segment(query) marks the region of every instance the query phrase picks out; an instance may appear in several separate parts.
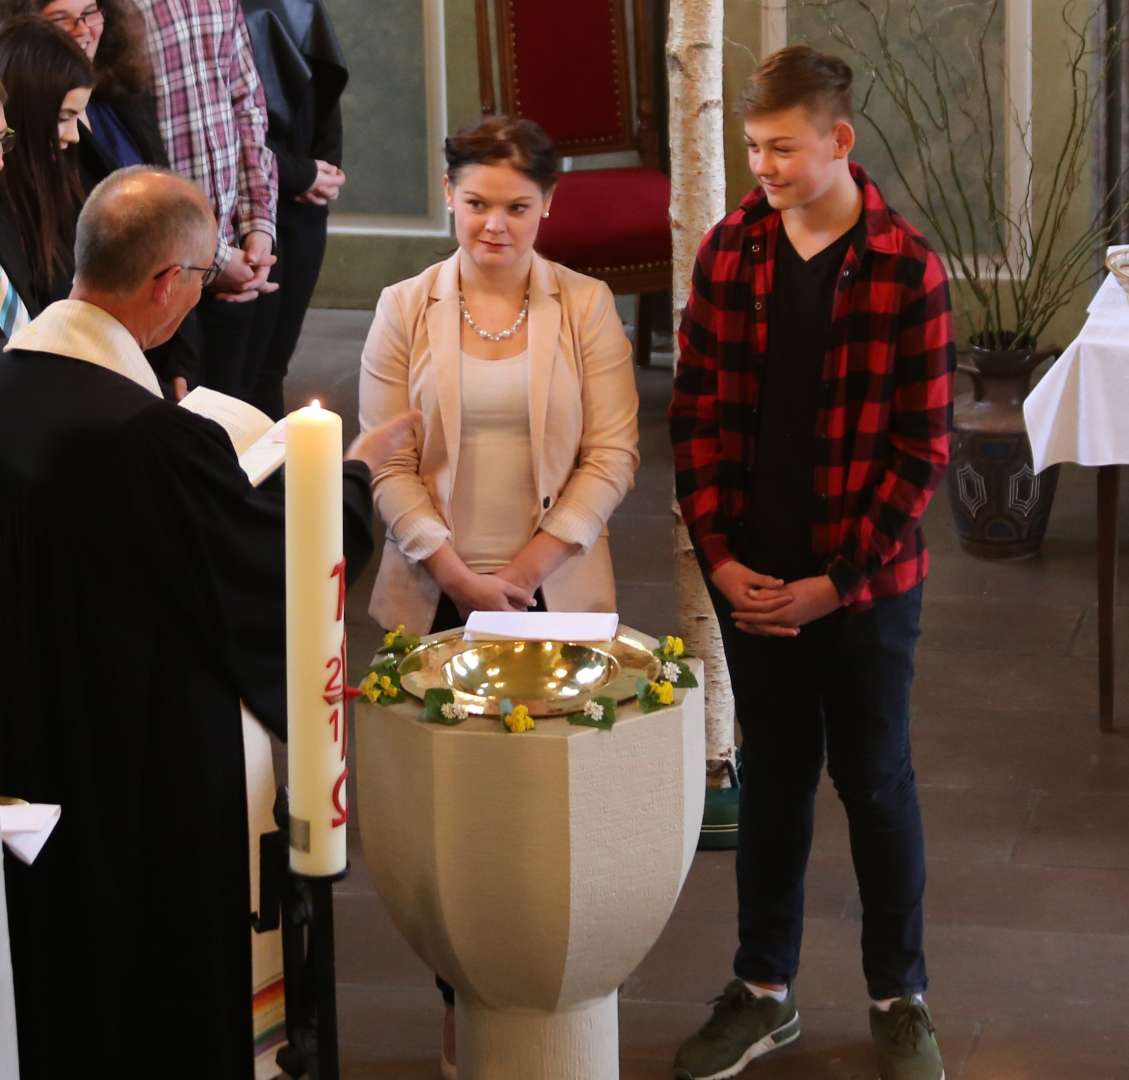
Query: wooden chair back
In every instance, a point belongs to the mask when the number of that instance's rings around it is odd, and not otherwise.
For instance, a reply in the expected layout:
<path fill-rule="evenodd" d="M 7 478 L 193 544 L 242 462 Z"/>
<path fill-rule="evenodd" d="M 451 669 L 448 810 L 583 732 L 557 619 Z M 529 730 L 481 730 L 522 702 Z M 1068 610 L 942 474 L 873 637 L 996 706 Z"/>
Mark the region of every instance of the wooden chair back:
<path fill-rule="evenodd" d="M 575 156 L 629 150 L 637 151 L 644 166 L 657 167 L 658 148 L 653 116 L 652 70 L 648 31 L 651 14 L 649 0 L 495 0 L 495 39 L 499 44 L 500 94 L 496 95 L 488 0 L 476 0 L 480 95 L 483 114 L 501 113 L 535 120 L 554 138 L 562 155 Z M 630 2 L 633 16 L 634 87 L 632 91 L 626 24 L 626 5 Z"/>

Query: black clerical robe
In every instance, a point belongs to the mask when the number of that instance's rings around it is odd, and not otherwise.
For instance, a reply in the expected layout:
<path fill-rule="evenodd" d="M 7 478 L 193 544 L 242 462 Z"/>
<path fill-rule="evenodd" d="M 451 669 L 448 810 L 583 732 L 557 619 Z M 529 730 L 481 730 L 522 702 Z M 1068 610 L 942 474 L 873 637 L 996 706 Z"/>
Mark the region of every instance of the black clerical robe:
<path fill-rule="evenodd" d="M 285 734 L 283 498 L 249 487 L 224 432 L 212 422 L 160 400 L 122 376 L 83 361 L 16 350 L 0 357 L 0 700 L 0 792 L 63 806 L 60 824 L 33 867 L 8 859 L 6 870 L 23 1080 L 60 1080 L 68 1076 L 249 1078 L 253 1075 L 247 824 L 239 699 L 276 733 Z M 345 467 L 345 549 L 351 573 L 359 572 L 372 552 L 368 468 L 349 462 Z"/>

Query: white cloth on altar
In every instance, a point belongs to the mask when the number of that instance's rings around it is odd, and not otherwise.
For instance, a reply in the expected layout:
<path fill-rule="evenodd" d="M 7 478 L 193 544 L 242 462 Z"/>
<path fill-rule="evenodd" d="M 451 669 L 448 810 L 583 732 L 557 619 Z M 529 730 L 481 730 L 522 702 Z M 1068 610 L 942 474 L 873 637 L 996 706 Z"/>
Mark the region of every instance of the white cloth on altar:
<path fill-rule="evenodd" d="M 49 837 L 60 817 L 60 806 L 46 804 L 0 805 L 0 839 L 24 864 L 30 864 L 37 856 Z M 0 852 L 0 1080 L 19 1080 L 18 1051 L 13 979 L 10 960 L 10 944 L 7 914 L 3 859 Z"/>
<path fill-rule="evenodd" d="M 1129 426 L 1125 418 L 1129 411 L 1129 296 L 1109 274 L 1089 307 L 1090 315 L 1076 339 L 1064 351 L 1024 401 L 1024 415 L 1036 473 L 1056 463 L 1068 461 L 1088 466 L 1129 463 Z"/>
<path fill-rule="evenodd" d="M 136 340 L 127 328 L 106 311 L 89 302 L 67 299 L 50 304 L 40 315 L 21 330 L 13 334 L 4 351 L 17 349 L 51 353 L 74 358 L 108 369 L 133 381 L 158 397 L 162 395 L 157 377 Z"/>
<path fill-rule="evenodd" d="M 488 640 L 492 639 L 579 642 L 604 642 L 614 640 L 618 630 L 619 618 L 617 613 L 587 612 L 517 612 L 473 611 L 468 618 L 464 634 L 466 640 Z"/>

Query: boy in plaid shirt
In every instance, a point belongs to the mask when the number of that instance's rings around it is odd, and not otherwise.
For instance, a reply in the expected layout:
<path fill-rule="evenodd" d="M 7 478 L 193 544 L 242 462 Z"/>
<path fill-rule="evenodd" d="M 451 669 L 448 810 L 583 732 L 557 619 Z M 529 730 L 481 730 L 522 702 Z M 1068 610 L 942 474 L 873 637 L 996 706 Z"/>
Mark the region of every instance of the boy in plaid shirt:
<path fill-rule="evenodd" d="M 943 1068 L 927 1007 L 922 912 L 925 872 L 922 830 L 909 744 L 909 689 L 928 557 L 919 521 L 947 465 L 954 363 L 948 285 L 942 264 L 919 233 L 890 208 L 866 173 L 847 159 L 854 144 L 848 64 L 805 47 L 789 47 L 769 57 L 748 81 L 744 102 L 750 169 L 761 185 L 704 237 L 679 335 L 680 356 L 670 414 L 678 499 L 718 613 L 743 736 L 744 760 L 737 852 L 739 944 L 730 981 L 704 1027 L 681 1047 L 674 1065 L 678 1080 L 717 1080 L 738 1075 L 751 1060 L 798 1037 L 800 1026 L 792 991 L 802 935 L 804 875 L 812 837 L 815 794 L 824 759 L 848 815 L 851 849 L 863 908 L 862 953 L 881 1080 L 943 1080 Z"/>

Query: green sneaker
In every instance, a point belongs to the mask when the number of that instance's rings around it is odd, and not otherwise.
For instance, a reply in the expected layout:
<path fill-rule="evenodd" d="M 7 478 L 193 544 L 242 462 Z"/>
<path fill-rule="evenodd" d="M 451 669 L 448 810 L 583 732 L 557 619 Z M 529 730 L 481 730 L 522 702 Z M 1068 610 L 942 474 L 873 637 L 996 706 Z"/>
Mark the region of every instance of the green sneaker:
<path fill-rule="evenodd" d="M 784 1002 L 754 996 L 741 980 L 735 979 L 726 986 L 721 996 L 713 1001 L 714 1013 L 700 1030 L 680 1047 L 674 1062 L 674 1080 L 722 1080 L 737 1076 L 752 1060 L 796 1039 L 800 1033 L 800 1024 L 791 987 Z"/>
<path fill-rule="evenodd" d="M 879 1080 L 944 1080 L 945 1073 L 930 1014 L 920 995 L 895 999 L 888 1012 L 870 1006 L 870 1026 L 879 1062 Z"/>

